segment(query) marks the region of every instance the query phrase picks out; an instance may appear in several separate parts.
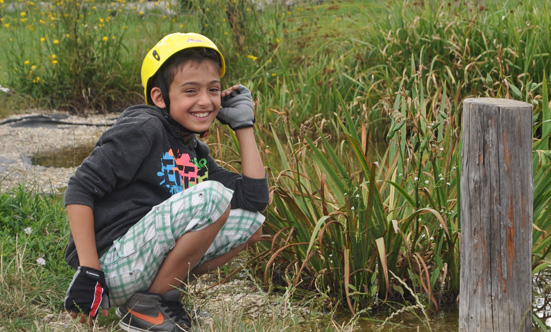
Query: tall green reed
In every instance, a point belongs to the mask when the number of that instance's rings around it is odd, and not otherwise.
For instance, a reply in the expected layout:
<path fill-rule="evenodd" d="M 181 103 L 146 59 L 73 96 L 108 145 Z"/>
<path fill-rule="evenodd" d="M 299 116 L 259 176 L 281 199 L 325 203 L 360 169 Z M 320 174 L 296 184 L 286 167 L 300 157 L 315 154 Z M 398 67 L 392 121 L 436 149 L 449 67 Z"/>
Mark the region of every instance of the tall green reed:
<path fill-rule="evenodd" d="M 535 138 L 545 134 L 549 128 L 547 98 L 542 97 L 542 88 L 546 83 L 543 73 L 550 60 L 545 48 L 547 41 L 535 32 L 547 30 L 548 22 L 536 13 L 546 8 L 545 4 L 534 2 L 512 8 L 512 4 L 490 3 L 487 8 L 468 1 L 465 5 L 428 3 L 422 5 L 406 2 L 392 4 L 389 14 L 377 22 L 365 17 L 366 27 L 348 33 L 354 46 L 333 59 L 336 70 L 331 79 L 348 81 L 331 93 L 326 108 L 317 108 L 319 116 L 293 126 L 295 104 L 288 103 L 270 114 L 280 130 L 273 129 L 282 171 L 274 173 L 274 207 L 270 211 L 268 226 L 273 231 L 273 240 L 269 248 L 271 257 L 265 268 L 265 278 L 318 290 L 332 300 L 339 299 L 353 310 L 385 300 L 408 299 L 407 291 L 388 277 L 390 270 L 421 295 L 426 306 L 436 308 L 446 302 L 454 300 L 459 290 L 459 239 L 460 235 L 459 200 L 461 108 L 463 99 L 472 96 L 514 98 L 529 101 L 535 105 L 534 120 L 545 124 L 535 131 Z M 547 183 L 543 181 L 535 187 L 540 198 L 534 208 L 539 213 L 535 223 L 535 260 L 549 251 L 548 233 L 538 227 L 547 228 Z M 367 151 L 381 137 L 388 141 L 386 149 L 373 157 Z M 544 169 L 534 160 L 536 180 L 545 177 Z M 546 267 L 547 262 L 539 261 L 539 269 Z M 540 159 L 549 153 L 537 152 Z M 366 227 L 368 236 L 360 230 Z"/>
<path fill-rule="evenodd" d="M 367 126 L 351 117 L 347 105 L 343 105 L 344 122 L 338 117 L 336 121 L 344 138 L 335 144 L 327 140 L 328 132 L 335 132 L 329 123 L 324 130 L 318 128 L 318 138 L 313 140 L 306 137 L 299 139 L 287 132 L 285 139 L 280 140 L 275 132 L 277 150 L 283 162 L 283 170 L 275 179 L 274 206 L 269 219 L 275 232 L 270 249 L 271 257 L 266 265 L 265 282 L 273 272 L 288 283 L 325 293 L 331 298 L 343 300 L 352 311 L 375 304 L 379 299 L 394 300 L 411 298 L 404 288 L 389 277 L 390 271 L 406 282 L 419 294 L 425 294 L 425 305 L 438 307 L 440 302 L 458 293 L 458 216 L 456 211 L 458 186 L 457 175 L 457 136 L 453 127 L 446 125 L 442 140 L 436 143 L 437 127 L 426 129 L 428 139 L 414 145 L 400 138 L 415 128 L 404 125 L 389 136 L 390 144 L 379 159 L 368 155 L 366 130 L 357 131 Z M 406 110 L 406 103 L 399 98 L 396 103 Z"/>

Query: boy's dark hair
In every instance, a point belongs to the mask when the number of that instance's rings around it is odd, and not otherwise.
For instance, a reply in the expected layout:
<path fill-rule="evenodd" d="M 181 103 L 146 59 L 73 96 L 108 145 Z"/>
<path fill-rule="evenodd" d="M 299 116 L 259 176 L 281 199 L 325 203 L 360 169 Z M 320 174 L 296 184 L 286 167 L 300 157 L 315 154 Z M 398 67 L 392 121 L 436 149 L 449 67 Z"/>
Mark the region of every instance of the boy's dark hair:
<path fill-rule="evenodd" d="M 201 47 L 183 49 L 182 51 L 176 53 L 166 61 L 155 75 L 154 79 L 149 81 L 147 92 L 148 103 L 153 104 L 150 94 L 152 88 L 161 86 L 159 80 L 163 79 L 165 86 L 168 90 L 179 68 L 187 61 L 194 61 L 200 64 L 206 60 L 210 60 L 214 62 L 219 70 L 221 70 L 222 62 L 218 53 L 213 49 Z"/>

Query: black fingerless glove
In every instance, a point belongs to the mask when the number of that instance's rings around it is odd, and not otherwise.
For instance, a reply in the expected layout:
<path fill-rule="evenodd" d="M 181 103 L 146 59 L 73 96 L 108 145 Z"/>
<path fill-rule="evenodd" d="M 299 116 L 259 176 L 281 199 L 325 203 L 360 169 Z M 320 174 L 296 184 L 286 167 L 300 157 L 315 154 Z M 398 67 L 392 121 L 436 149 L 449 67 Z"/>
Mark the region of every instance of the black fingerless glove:
<path fill-rule="evenodd" d="M 251 93 L 247 88 L 242 85 L 240 85 L 238 89 L 234 91 L 229 95 L 222 98 L 221 103 L 222 108 L 219 111 L 217 118 L 223 124 L 229 125 L 231 129 L 235 130 L 243 128 L 253 127 L 255 120 L 253 109 L 253 103 Z"/>
<path fill-rule="evenodd" d="M 93 318 L 97 316 L 100 306 L 103 308 L 109 308 L 109 291 L 102 271 L 87 267 L 79 266 L 67 291 L 64 303 L 64 306 L 67 311 L 77 312 L 81 312 Z"/>

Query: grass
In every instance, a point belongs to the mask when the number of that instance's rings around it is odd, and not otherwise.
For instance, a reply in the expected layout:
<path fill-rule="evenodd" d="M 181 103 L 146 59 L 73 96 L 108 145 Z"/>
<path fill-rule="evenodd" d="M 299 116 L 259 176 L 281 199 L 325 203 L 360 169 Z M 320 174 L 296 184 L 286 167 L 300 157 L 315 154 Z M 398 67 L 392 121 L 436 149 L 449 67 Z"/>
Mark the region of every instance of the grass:
<path fill-rule="evenodd" d="M 426 312 L 433 313 L 455 301 L 459 290 L 459 240 L 461 233 L 459 192 L 462 100 L 471 97 L 513 98 L 533 104 L 534 231 L 533 236 L 533 275 L 549 269 L 551 249 L 548 178 L 550 126 L 548 76 L 550 69 L 548 3 L 541 1 L 461 1 L 439 2 L 388 1 L 384 3 L 359 1 L 329 1 L 288 6 L 278 4 L 260 9 L 247 2 L 205 1 L 192 0 L 169 16 L 160 10 L 142 12 L 122 2 L 102 3 L 92 12 L 93 1 L 72 10 L 88 12 L 87 17 L 73 16 L 76 35 L 64 28 L 58 15 L 48 22 L 30 6 L 24 17 L 1 6 L 2 26 L 0 37 L 14 38 L 0 55 L 3 85 L 14 91 L 0 96 L 3 105 L 63 107 L 74 112 L 117 111 L 122 104 L 131 104 L 140 93 L 137 76 L 146 45 L 151 45 L 164 34 L 177 30 L 203 32 L 216 42 L 225 54 L 229 72 L 224 84 L 241 83 L 250 87 L 256 98 L 257 133 L 272 188 L 273 199 L 265 229 L 271 239 L 257 253 L 249 268 L 266 290 L 293 289 L 298 298 L 308 294 L 323 299 L 325 306 L 343 308 L 366 317 L 366 310 L 386 310 L 395 303 L 408 307 L 421 303 Z M 223 127 L 217 132 L 223 139 L 208 137 L 214 156 L 230 161 L 228 166 L 238 169 L 235 140 Z M 89 58 L 72 54 L 67 46 L 78 39 L 82 35 Z M 83 81 L 79 71 L 73 70 L 75 62 L 83 72 L 95 72 L 90 81 Z M 51 96 L 52 86 L 44 80 L 70 86 Z M 101 6 L 124 6 L 113 17 Z M 92 32 L 81 27 L 86 22 L 99 26 Z M 68 2 L 50 12 L 59 13 L 73 2 Z M 32 80 L 40 69 L 41 84 Z M 543 329 L 542 320 L 533 319 Z"/>

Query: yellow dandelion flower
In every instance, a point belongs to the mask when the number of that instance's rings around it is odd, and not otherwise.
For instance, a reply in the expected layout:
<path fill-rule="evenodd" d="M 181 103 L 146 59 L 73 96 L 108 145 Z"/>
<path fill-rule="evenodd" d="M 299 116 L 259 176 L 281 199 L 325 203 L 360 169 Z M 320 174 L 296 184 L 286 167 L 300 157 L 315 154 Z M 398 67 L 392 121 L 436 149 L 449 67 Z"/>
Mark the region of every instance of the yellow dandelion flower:
<path fill-rule="evenodd" d="M 271 76 L 274 77 L 277 75 L 276 73 L 272 73 Z"/>
<path fill-rule="evenodd" d="M 99 22 L 102 23 L 104 23 L 104 19 L 103 18 L 99 18 Z"/>
<path fill-rule="evenodd" d="M 43 37 L 41 38 L 40 39 L 41 42 L 45 42 L 45 38 Z"/>
<path fill-rule="evenodd" d="M 247 57 L 253 61 L 256 61 L 257 59 L 258 58 L 252 55 L 248 55 Z"/>
<path fill-rule="evenodd" d="M 143 10 L 142 12 L 141 10 L 139 13 L 140 16 L 143 16 L 144 14 Z"/>
<path fill-rule="evenodd" d="M 27 59 L 24 63 L 24 65 L 29 65 L 30 63 L 29 59 L 28 61 Z"/>
<path fill-rule="evenodd" d="M 205 24 L 204 27 L 207 28 L 208 26 L 208 24 Z"/>
<path fill-rule="evenodd" d="M 26 16 L 26 12 L 21 12 L 20 15 L 21 17 L 25 17 Z"/>
<path fill-rule="evenodd" d="M 52 63 L 54 65 L 55 65 L 59 62 L 57 60 L 53 60 Z"/>
<path fill-rule="evenodd" d="M 10 23 L 6 23 L 5 25 L 4 23 L 4 26 L 6 29 L 10 27 Z"/>
<path fill-rule="evenodd" d="M 31 70 L 35 70 L 37 67 L 34 65 L 32 65 L 31 68 Z"/>
<path fill-rule="evenodd" d="M 55 39 L 53 43 L 57 45 L 58 43 L 59 45 L 59 40 Z"/>
<path fill-rule="evenodd" d="M 105 42 L 108 41 L 108 37 L 105 36 L 101 39 Z"/>
<path fill-rule="evenodd" d="M 117 38 L 115 37 L 117 36 L 113 35 L 110 37 L 114 40 Z"/>
<path fill-rule="evenodd" d="M 51 57 L 52 60 L 56 59 L 57 57 L 54 53 Z"/>

